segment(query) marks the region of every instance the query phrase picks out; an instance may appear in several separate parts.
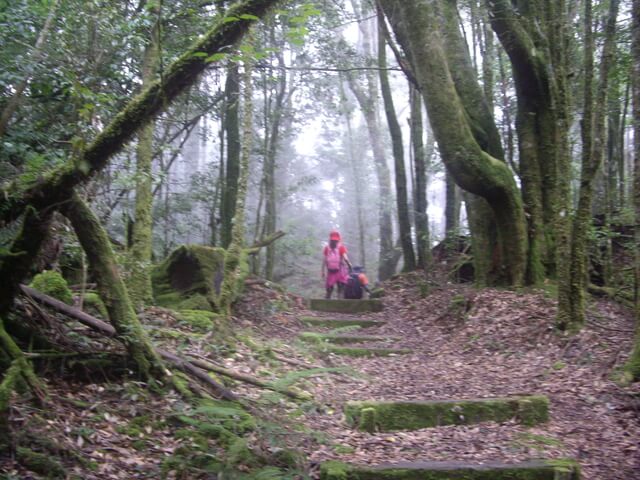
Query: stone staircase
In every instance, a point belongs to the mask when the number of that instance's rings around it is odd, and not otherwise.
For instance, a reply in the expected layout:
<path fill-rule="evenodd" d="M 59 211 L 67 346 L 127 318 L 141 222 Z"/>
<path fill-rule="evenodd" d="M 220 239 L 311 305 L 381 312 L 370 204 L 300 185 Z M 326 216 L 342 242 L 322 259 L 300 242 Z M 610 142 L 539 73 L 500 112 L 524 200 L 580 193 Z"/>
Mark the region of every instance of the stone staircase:
<path fill-rule="evenodd" d="M 539 395 L 499 398 L 397 401 L 349 401 L 343 407 L 347 424 L 357 430 L 371 433 L 380 432 L 409 431 L 446 425 L 465 425 L 489 421 L 500 422 L 515 420 L 523 425 L 531 426 L 546 422 L 549 417 L 549 401 L 547 397 Z M 330 461 L 322 463 L 320 473 L 320 480 L 580 480 L 579 464 L 571 460 L 539 460 L 516 463 L 484 462 L 478 463 L 454 462 L 407 462 L 369 466 Z M 301 322 L 310 327 L 339 329 L 349 327 L 357 330 L 346 333 L 328 333 L 309 331 L 300 333 L 299 338 L 326 353 L 354 356 L 391 356 L 413 353 L 408 349 L 394 347 L 393 343 L 397 338 L 377 335 L 361 334 L 360 330 L 384 326 L 387 321 L 365 317 L 367 313 L 384 311 L 382 300 L 337 300 L 311 299 L 309 305 L 311 310 L 320 314 L 335 313 L 351 316 L 344 317 L 306 316 L 300 317 Z"/>

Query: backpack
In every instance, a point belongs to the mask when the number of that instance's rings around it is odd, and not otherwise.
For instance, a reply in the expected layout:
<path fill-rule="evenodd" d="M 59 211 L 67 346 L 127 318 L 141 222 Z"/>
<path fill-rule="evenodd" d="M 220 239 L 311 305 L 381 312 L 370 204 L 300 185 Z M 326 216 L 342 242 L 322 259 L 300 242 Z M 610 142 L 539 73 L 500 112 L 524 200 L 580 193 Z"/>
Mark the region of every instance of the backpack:
<path fill-rule="evenodd" d="M 361 299 L 363 295 L 363 289 L 359 278 L 359 274 L 355 273 L 350 274 L 345 287 L 344 294 L 344 299 Z"/>
<path fill-rule="evenodd" d="M 340 253 L 339 248 L 333 249 L 327 246 L 327 251 L 325 257 L 327 268 L 330 273 L 335 273 L 339 271 L 341 266 L 341 257 Z"/>

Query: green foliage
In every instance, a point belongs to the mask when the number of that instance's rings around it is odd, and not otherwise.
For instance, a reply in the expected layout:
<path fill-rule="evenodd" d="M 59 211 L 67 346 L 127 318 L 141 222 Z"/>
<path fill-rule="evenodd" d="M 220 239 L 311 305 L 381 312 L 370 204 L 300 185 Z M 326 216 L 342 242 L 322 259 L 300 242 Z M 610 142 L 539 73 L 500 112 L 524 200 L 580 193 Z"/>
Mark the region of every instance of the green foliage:
<path fill-rule="evenodd" d="M 66 280 L 57 272 L 49 270 L 50 271 L 45 271 L 35 276 L 30 285 L 34 289 L 59 300 L 69 305 L 73 305 L 73 295 L 67 284 Z"/>
<path fill-rule="evenodd" d="M 105 305 L 101 298 L 97 293 L 93 292 L 88 292 L 84 294 L 83 303 L 83 309 L 91 314 L 96 315 L 105 320 L 109 319 L 108 313 Z"/>

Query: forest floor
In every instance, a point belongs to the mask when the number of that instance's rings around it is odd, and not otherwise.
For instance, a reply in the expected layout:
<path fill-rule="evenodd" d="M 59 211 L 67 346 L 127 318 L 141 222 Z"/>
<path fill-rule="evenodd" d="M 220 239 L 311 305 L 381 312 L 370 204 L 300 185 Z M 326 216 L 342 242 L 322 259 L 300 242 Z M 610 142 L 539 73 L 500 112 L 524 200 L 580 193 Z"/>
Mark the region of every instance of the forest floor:
<path fill-rule="evenodd" d="M 287 448 L 302 449 L 306 455 L 295 473 L 265 478 L 316 478 L 320 462 L 331 459 L 367 465 L 400 461 L 427 460 L 516 461 L 533 458 L 574 458 L 580 463 L 584 480 L 640 479 L 640 385 L 622 387 L 611 380 L 612 374 L 624 361 L 631 346 L 633 318 L 624 308 L 610 301 L 594 300 L 589 307 L 589 323 L 579 335 L 569 338 L 557 334 L 553 327 L 555 305 L 543 290 L 520 292 L 492 289 L 476 290 L 465 285 L 444 284 L 426 293 L 417 274 L 407 274 L 386 283 L 385 310 L 365 317 L 388 322 L 380 327 L 363 329 L 363 333 L 399 338 L 390 344 L 414 350 L 412 354 L 378 358 L 340 357 L 299 341 L 298 333 L 323 329 L 306 327 L 297 319 L 310 314 L 301 300 L 260 282 L 251 283 L 237 308 L 234 323 L 239 332 L 237 345 L 232 350 L 212 344 L 212 334 L 200 334 L 181 324 L 168 310 L 149 308 L 145 316 L 157 344 L 193 358 L 210 358 L 226 368 L 311 393 L 313 400 L 294 403 L 277 394 L 240 383 L 226 384 L 246 401 L 262 421 L 248 439 L 251 448 L 272 459 Z M 120 478 L 231 478 L 213 476 L 195 468 L 185 470 L 168 461 L 182 451 L 199 448 L 194 438 L 179 434 L 180 426 L 172 419 L 195 412 L 192 405 L 174 393 L 157 396 L 132 379 L 79 379 L 77 375 L 64 382 L 49 374 L 49 399 L 44 407 L 36 407 L 28 399 L 16 400 L 12 412 L 11 424 L 27 438 L 49 438 L 61 452 L 58 456 L 71 478 L 95 479 Z M 546 394 L 550 399 L 550 422 L 529 428 L 515 422 L 439 427 L 409 432 L 373 433 L 358 432 L 345 425 L 342 407 L 348 400 L 459 399 L 508 396 L 518 394 Z M 0 469 L 6 479 L 40 478 L 11 459 L 3 458 Z M 222 452 L 208 446 L 207 454 L 214 457 Z M 239 471 L 250 469 L 240 463 Z"/>

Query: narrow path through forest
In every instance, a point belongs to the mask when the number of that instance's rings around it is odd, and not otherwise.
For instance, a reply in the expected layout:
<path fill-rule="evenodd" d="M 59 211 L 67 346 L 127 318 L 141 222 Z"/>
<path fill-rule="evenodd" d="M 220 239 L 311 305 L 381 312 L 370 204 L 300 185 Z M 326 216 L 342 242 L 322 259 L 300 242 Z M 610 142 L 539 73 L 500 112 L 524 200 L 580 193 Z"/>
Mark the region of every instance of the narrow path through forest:
<path fill-rule="evenodd" d="M 384 303 L 384 311 L 355 316 L 301 311 L 298 317 L 363 318 L 381 321 L 377 326 L 358 329 L 300 325 L 277 333 L 292 344 L 298 332 L 353 333 L 397 338 L 393 341 L 357 343 L 357 347 L 393 347 L 413 350 L 411 354 L 382 357 L 351 357 L 329 353 L 321 354 L 326 365 L 351 367 L 355 375 L 314 379 L 313 393 L 316 400 L 328 408 L 307 415 L 306 420 L 312 429 L 326 433 L 327 439 L 319 449 L 309 452 L 311 460 L 318 464 L 331 460 L 367 465 L 408 461 L 466 461 L 480 463 L 495 461 L 518 462 L 536 458 L 577 460 L 582 468 L 582 479 L 637 479 L 640 463 L 637 440 L 640 436 L 640 429 L 623 393 L 609 378 L 611 368 L 629 348 L 622 332 L 631 326 L 630 320 L 612 304 L 594 304 L 591 313 L 593 324 L 570 342 L 553 332 L 555 306 L 540 293 L 520 293 L 492 290 L 477 291 L 459 286 L 436 291 L 421 300 L 416 283 L 406 279 L 393 282 Z M 366 433 L 347 426 L 343 412 L 344 404 L 354 400 L 441 400 L 512 396 L 544 394 L 550 398 L 550 421 L 529 428 L 515 420 L 423 429 L 415 431 Z"/>

